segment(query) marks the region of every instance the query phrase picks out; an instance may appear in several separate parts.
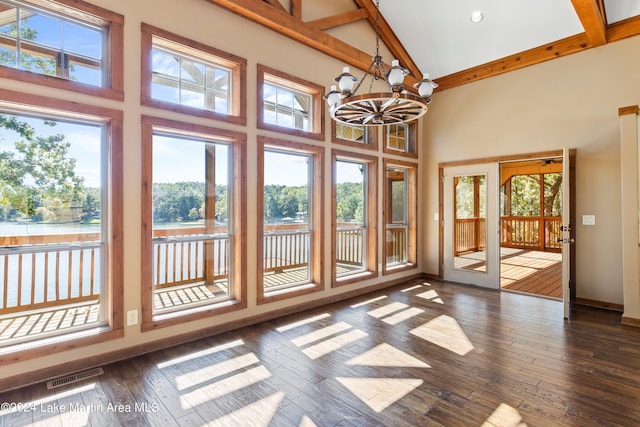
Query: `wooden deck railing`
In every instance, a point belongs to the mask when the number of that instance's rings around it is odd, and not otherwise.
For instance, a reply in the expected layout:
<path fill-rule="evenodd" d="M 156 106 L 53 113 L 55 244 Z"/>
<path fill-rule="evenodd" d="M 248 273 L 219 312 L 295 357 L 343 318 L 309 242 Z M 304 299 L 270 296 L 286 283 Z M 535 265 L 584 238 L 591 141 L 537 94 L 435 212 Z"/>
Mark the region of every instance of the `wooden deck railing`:
<path fill-rule="evenodd" d="M 86 301 L 98 300 L 100 292 L 100 273 L 102 252 L 105 248 L 98 233 L 77 233 L 69 234 L 0 237 L 0 278 L 3 284 L 0 295 L 0 315 L 26 310 L 31 310 Z"/>
<path fill-rule="evenodd" d="M 160 289 L 192 283 L 203 282 L 210 283 L 228 277 L 230 255 L 229 236 L 223 233 L 224 228 L 218 227 L 213 230 L 219 233 L 207 234 L 204 227 L 193 227 L 189 228 L 155 229 L 153 238 L 154 248 L 154 285 L 156 289 Z"/>
<path fill-rule="evenodd" d="M 561 237 L 561 217 L 537 217 L 515 216 L 503 216 L 501 220 L 501 247 L 546 251 L 561 251 L 561 244 L 556 241 Z M 482 218 L 469 218 L 467 219 L 456 219 L 454 231 L 455 252 L 456 256 L 464 253 L 477 251 L 485 249 L 486 235 L 486 220 Z M 545 230 L 541 234 L 540 230 Z"/>
<path fill-rule="evenodd" d="M 339 225 L 336 230 L 336 261 L 337 263 L 364 267 L 364 254 L 363 256 L 365 237 L 366 228 L 362 226 L 353 226 Z"/>
<path fill-rule="evenodd" d="M 530 249 L 544 251 L 557 251 L 561 250 L 561 244 L 556 241 L 563 235 L 560 230 L 561 224 L 561 217 L 536 217 L 514 216 L 506 216 L 501 218 L 501 246 L 506 247 L 524 249 Z"/>
<path fill-rule="evenodd" d="M 456 256 L 464 253 L 484 250 L 486 245 L 486 218 L 475 218 L 456 219 L 454 231 L 455 253 Z"/>
<path fill-rule="evenodd" d="M 387 224 L 386 229 L 386 264 L 394 264 L 403 263 L 408 261 L 408 248 L 407 233 L 408 227 L 403 224 Z"/>
<path fill-rule="evenodd" d="M 306 224 L 290 224 L 282 225 L 265 225 L 264 230 L 263 263 L 263 272 L 269 272 L 273 271 L 278 272 L 288 269 L 307 266 L 309 262 L 310 240 L 311 233 Z"/>

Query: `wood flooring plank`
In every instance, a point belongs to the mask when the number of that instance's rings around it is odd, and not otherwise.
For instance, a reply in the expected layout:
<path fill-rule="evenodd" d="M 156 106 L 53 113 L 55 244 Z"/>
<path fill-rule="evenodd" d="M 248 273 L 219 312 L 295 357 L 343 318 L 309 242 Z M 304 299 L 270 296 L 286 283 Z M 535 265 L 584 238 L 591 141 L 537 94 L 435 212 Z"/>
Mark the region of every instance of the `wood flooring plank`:
<path fill-rule="evenodd" d="M 620 314 L 574 307 L 570 321 L 564 320 L 560 301 L 429 280 L 416 279 L 381 291 L 170 348 L 104 367 L 105 375 L 50 391 L 41 384 L 0 394 L 0 401 L 38 401 L 89 407 L 130 405 L 138 410 L 77 412 L 61 414 L 2 413 L 0 427 L 40 424 L 52 425 L 129 426 L 275 425 L 280 426 L 476 426 L 507 418 L 531 426 L 636 426 L 640 417 L 640 330 L 620 325 Z M 518 259 L 512 256 L 509 261 L 542 269 L 548 260 Z M 549 282 L 541 275 L 536 286 L 542 290 Z"/>

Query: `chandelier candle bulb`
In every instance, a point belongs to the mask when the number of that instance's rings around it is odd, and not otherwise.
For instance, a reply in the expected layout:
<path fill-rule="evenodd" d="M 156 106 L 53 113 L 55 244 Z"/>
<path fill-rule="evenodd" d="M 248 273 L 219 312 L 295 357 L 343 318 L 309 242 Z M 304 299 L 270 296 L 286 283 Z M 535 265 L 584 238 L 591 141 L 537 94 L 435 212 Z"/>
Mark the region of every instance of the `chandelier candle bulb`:
<path fill-rule="evenodd" d="M 334 79 L 338 84 L 343 93 L 348 93 L 350 94 L 353 89 L 354 84 L 357 79 L 352 75 L 350 73 L 349 67 L 343 67 L 343 73 L 338 76 Z"/>

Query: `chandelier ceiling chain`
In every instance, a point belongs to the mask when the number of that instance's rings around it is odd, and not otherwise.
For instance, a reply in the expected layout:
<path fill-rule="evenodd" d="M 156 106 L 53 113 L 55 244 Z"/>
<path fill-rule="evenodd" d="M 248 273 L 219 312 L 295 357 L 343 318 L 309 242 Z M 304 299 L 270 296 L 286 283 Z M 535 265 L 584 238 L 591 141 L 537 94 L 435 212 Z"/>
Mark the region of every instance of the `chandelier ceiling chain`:
<path fill-rule="evenodd" d="M 410 72 L 406 69 L 401 67 L 398 60 L 393 60 L 390 67 L 386 67 L 379 52 L 380 32 L 380 23 L 379 0 L 375 0 L 376 11 L 375 26 L 376 37 L 375 54 L 363 77 L 353 89 L 357 80 L 349 71 L 349 67 L 344 67 L 342 73 L 333 80 L 338 83 L 339 91 L 336 86 L 331 86 L 330 92 L 325 96 L 332 119 L 339 123 L 348 125 L 373 126 L 401 123 L 415 120 L 427 113 L 427 106 L 430 102 L 433 89 L 439 85 L 429 79 L 429 75 L 425 73 L 422 80 L 414 85 L 418 92 L 418 96 L 408 92 L 403 85 L 404 77 Z M 390 92 L 373 93 L 373 83 L 384 77 Z M 368 76 L 370 77 L 369 94 L 355 95 Z"/>

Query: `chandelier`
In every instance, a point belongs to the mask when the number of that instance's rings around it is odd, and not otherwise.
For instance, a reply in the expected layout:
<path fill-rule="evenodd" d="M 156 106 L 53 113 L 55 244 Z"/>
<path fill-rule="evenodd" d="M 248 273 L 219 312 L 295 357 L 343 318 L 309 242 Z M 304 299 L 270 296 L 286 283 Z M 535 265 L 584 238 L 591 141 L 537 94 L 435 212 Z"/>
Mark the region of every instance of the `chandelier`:
<path fill-rule="evenodd" d="M 333 79 L 338 84 L 331 86 L 329 93 L 324 97 L 327 102 L 331 118 L 339 123 L 354 126 L 371 126 L 395 124 L 410 122 L 424 115 L 427 111 L 427 106 L 430 102 L 433 91 L 438 85 L 429 79 L 429 73 L 423 74 L 423 79 L 414 85 L 418 95 L 408 92 L 403 85 L 404 78 L 409 72 L 406 68 L 401 67 L 398 60 L 392 60 L 391 67 L 383 63 L 382 58 L 379 53 L 380 36 L 379 31 L 379 0 L 376 0 L 376 52 L 371 63 L 362 78 L 354 88 L 357 78 L 350 74 L 349 67 L 343 67 L 343 73 Z M 389 91 L 385 92 L 372 92 L 374 81 L 384 79 Z M 368 94 L 356 94 L 368 76 L 370 80 Z"/>

